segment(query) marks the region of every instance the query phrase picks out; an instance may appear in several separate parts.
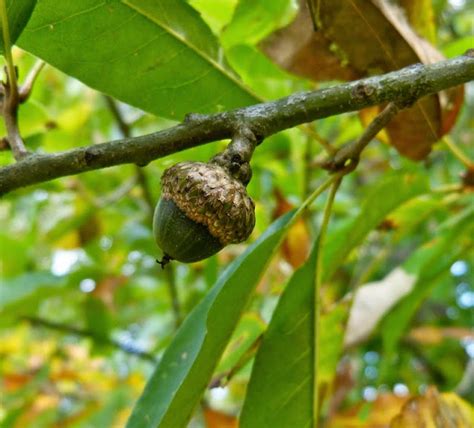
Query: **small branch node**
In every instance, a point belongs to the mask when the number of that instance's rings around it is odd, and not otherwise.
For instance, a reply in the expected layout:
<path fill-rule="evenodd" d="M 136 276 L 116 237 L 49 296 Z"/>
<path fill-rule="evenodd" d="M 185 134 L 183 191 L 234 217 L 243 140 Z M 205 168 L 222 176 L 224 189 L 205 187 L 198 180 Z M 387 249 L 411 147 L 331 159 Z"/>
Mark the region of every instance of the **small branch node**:
<path fill-rule="evenodd" d="M 212 158 L 210 162 L 218 165 L 224 168 L 235 178 L 245 185 L 249 183 L 252 176 L 250 161 L 257 144 L 257 139 L 251 130 L 245 126 L 241 126 L 236 131 L 233 136 L 231 141 L 225 150 Z"/>
<path fill-rule="evenodd" d="M 24 83 L 20 86 L 18 91 L 19 93 L 19 103 L 24 103 L 28 99 L 31 94 L 34 84 L 41 71 L 45 65 L 45 62 L 39 59 L 34 65 L 26 77 Z"/>
<path fill-rule="evenodd" d="M 198 124 L 202 122 L 208 118 L 208 115 L 197 113 L 189 113 L 185 115 L 184 120 L 183 122 L 187 124 Z"/>
<path fill-rule="evenodd" d="M 361 153 L 370 142 L 390 121 L 398 112 L 400 108 L 396 102 L 390 102 L 374 119 L 368 126 L 358 140 L 357 140 L 342 147 L 331 157 L 322 163 L 322 168 L 334 172 L 338 172 L 347 168 L 352 168 L 351 171 L 356 167 L 359 161 Z"/>

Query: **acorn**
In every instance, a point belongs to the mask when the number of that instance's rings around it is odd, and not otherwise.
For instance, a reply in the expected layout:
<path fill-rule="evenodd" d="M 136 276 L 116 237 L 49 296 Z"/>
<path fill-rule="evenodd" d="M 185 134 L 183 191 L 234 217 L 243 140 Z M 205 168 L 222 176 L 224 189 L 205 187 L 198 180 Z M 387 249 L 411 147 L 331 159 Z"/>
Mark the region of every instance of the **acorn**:
<path fill-rule="evenodd" d="M 209 163 L 197 162 L 181 162 L 165 170 L 161 178 L 162 194 L 154 213 L 153 226 L 154 238 L 165 255 L 160 263 L 162 266 L 171 260 L 189 263 L 204 259 L 218 252 L 227 245 L 244 241 L 250 236 L 255 224 L 255 207 L 245 188 L 251 176 L 248 153 L 243 156 L 230 148 L 212 159 Z"/>

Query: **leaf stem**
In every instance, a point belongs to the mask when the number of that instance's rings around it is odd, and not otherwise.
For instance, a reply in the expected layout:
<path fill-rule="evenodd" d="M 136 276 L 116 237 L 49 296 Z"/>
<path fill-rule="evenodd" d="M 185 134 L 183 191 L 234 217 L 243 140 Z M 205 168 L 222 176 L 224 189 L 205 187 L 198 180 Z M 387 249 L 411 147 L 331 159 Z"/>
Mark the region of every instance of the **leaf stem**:
<path fill-rule="evenodd" d="M 11 42 L 9 28 L 8 17 L 7 13 L 6 0 L 0 0 L 0 17 L 2 25 L 2 34 L 4 45 L 4 53 L 7 65 L 7 70 L 8 80 L 12 93 L 15 93 L 18 97 L 18 91 L 16 73 L 11 51 Z"/>
<path fill-rule="evenodd" d="M 449 136 L 442 137 L 442 141 L 451 152 L 466 168 L 470 170 L 474 170 L 474 161 L 471 160 L 458 146 Z"/>
<path fill-rule="evenodd" d="M 316 273 L 314 295 L 314 347 L 313 370 L 313 423 L 315 428 L 318 428 L 320 402 L 319 391 L 319 380 L 318 373 L 320 357 L 320 345 L 319 341 L 320 337 L 321 296 L 322 274 L 322 251 L 324 247 L 324 243 L 335 196 L 342 180 L 342 176 L 340 174 L 332 183 L 331 189 L 327 199 L 323 214 L 323 218 L 317 244 L 318 248 L 317 252 L 316 267 Z"/>
<path fill-rule="evenodd" d="M 33 88 L 35 82 L 44 66 L 45 66 L 45 62 L 39 59 L 33 66 L 27 75 L 23 83 L 19 88 L 19 102 L 24 103 L 29 97 Z"/>
<path fill-rule="evenodd" d="M 175 328 L 178 329 L 183 319 L 182 314 L 181 306 L 177 288 L 175 267 L 171 263 L 165 270 L 166 275 L 167 279 L 166 283 L 170 297 L 171 305 L 173 312 Z"/>
<path fill-rule="evenodd" d="M 323 168 L 328 169 L 332 171 L 336 171 L 345 165 L 348 160 L 358 163 L 360 155 L 365 148 L 399 111 L 400 109 L 396 102 L 390 102 L 372 121 L 364 131 L 359 139 L 342 147 L 329 159 L 323 164 Z"/>
<path fill-rule="evenodd" d="M 130 138 L 132 135 L 132 125 L 126 121 L 115 100 L 109 96 L 104 96 L 107 107 L 115 120 L 120 132 L 124 138 Z M 155 204 L 154 204 L 146 173 L 139 165 L 135 165 L 135 171 L 137 182 L 141 187 L 143 199 L 145 201 L 148 211 L 149 221 L 152 221 Z"/>
<path fill-rule="evenodd" d="M 6 82 L 2 82 L 2 89 L 4 94 L 4 98 L 1 107 L 7 131 L 9 145 L 13 153 L 15 160 L 19 161 L 29 154 L 21 137 L 18 125 L 18 107 L 20 102 L 20 98 L 18 88 L 16 72 L 11 51 L 11 43 L 6 3 L 6 0 L 0 0 L 0 19 L 2 26 L 2 35 L 4 43 L 4 55 L 7 63 L 6 70 L 7 78 Z"/>

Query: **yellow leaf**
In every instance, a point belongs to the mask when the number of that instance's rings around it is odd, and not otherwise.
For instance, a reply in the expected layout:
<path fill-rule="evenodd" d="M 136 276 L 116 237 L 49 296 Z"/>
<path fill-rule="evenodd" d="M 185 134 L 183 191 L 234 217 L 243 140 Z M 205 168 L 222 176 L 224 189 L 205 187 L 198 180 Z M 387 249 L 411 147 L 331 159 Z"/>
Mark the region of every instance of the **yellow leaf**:
<path fill-rule="evenodd" d="M 430 428 L 442 428 L 446 427 L 465 428 L 472 428 L 472 421 L 474 421 L 474 408 L 464 401 L 454 393 L 446 393 L 440 394 L 434 387 L 430 387 L 424 395 L 413 398 L 404 405 L 399 415 L 394 418 L 389 426 L 392 428 L 417 428 L 421 427 Z"/>

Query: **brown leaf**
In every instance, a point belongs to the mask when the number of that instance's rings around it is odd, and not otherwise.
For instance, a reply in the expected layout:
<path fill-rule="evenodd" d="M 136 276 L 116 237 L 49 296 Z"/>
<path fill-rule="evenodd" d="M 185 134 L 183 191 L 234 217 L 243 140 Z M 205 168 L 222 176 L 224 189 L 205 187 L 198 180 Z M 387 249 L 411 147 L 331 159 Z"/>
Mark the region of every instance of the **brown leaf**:
<path fill-rule="evenodd" d="M 398 396 L 394 394 L 383 394 L 378 396 L 376 400 L 371 403 L 360 403 L 349 409 L 339 413 L 330 419 L 327 428 L 424 428 L 471 428 L 474 414 L 471 406 L 453 393 L 446 393 L 440 394 L 434 387 L 430 387 L 424 395 L 411 398 Z M 371 405 L 367 417 L 360 418 L 361 412 L 366 405 Z"/>
<path fill-rule="evenodd" d="M 344 346 L 348 348 L 364 340 L 371 335 L 385 314 L 402 298 L 411 291 L 416 281 L 417 277 L 408 273 L 401 268 L 397 267 L 381 280 L 365 284 L 359 287 L 355 294 L 349 317 L 344 339 Z"/>
<path fill-rule="evenodd" d="M 461 340 L 467 339 L 474 340 L 474 331 L 471 329 L 459 327 L 449 327 L 441 328 L 433 326 L 421 326 L 413 329 L 409 332 L 408 338 L 419 343 L 427 345 L 435 345 L 440 343 L 447 338 Z"/>
<path fill-rule="evenodd" d="M 80 226 L 78 230 L 79 238 L 81 247 L 85 246 L 86 244 L 95 239 L 101 234 L 101 223 L 100 218 L 97 214 L 93 212 L 90 216 L 88 216 L 85 220 Z"/>
<path fill-rule="evenodd" d="M 282 245 L 282 254 L 286 261 L 292 265 L 295 269 L 301 266 L 306 261 L 309 251 L 310 244 L 309 231 L 304 219 L 300 216 L 289 230 Z M 279 217 L 294 208 L 292 204 L 288 202 L 282 193 L 276 189 L 275 194 L 277 204 L 273 214 L 274 219 L 275 218 Z"/>
<path fill-rule="evenodd" d="M 238 422 L 236 417 L 227 415 L 225 414 L 209 408 L 204 408 L 204 416 L 206 423 L 206 428 L 238 428 Z"/>
<path fill-rule="evenodd" d="M 98 283 L 96 287 L 91 294 L 95 297 L 101 300 L 109 310 L 114 310 L 114 295 L 117 288 L 121 286 L 127 282 L 127 277 L 123 275 L 116 276 L 112 276 L 106 277 Z"/>
<path fill-rule="evenodd" d="M 441 60 L 442 56 L 429 42 L 418 35 L 409 24 L 402 9 L 384 0 L 310 0 L 319 26 L 319 31 L 314 32 L 311 16 L 305 2 L 301 2 L 300 12 L 292 24 L 269 37 L 261 46 L 265 53 L 281 66 L 294 73 L 316 80 L 351 80 L 368 75 L 378 74 L 402 68 L 408 65 L 421 62 L 429 63 Z M 415 160 L 421 160 L 429 154 L 432 144 L 451 128 L 454 124 L 463 100 L 463 87 L 458 87 L 442 93 L 422 98 L 411 107 L 401 111 L 386 128 L 391 142 L 401 154 Z M 415 20 L 418 9 L 411 7 L 407 15 Z M 416 20 L 416 24 L 425 32 L 427 27 L 426 23 Z"/>
<path fill-rule="evenodd" d="M 305 4 L 300 4 L 300 12 L 290 25 L 274 33 L 262 42 L 260 46 L 264 53 L 283 68 L 293 73 L 317 81 L 338 80 L 347 81 L 362 77 L 345 62 L 331 46 L 331 41 L 320 32 L 315 33 L 309 11 Z"/>
<path fill-rule="evenodd" d="M 371 107 L 365 108 L 359 111 L 359 118 L 363 126 L 366 127 L 373 121 L 375 117 L 379 114 L 380 110 L 378 106 Z M 383 129 L 377 134 L 376 138 L 380 141 L 386 144 L 390 144 L 390 139 L 385 129 Z"/>
<path fill-rule="evenodd" d="M 417 33 L 432 43 L 436 41 L 436 31 L 435 14 L 432 0 L 399 0 L 399 4 L 405 12 L 408 20 Z"/>
<path fill-rule="evenodd" d="M 2 377 L 3 377 L 2 381 L 2 385 L 5 391 L 10 393 L 22 388 L 27 384 L 33 379 L 34 375 L 33 373 L 4 373 Z"/>
<path fill-rule="evenodd" d="M 454 393 L 448 393 L 440 394 L 434 387 L 430 387 L 424 395 L 413 398 L 404 405 L 399 415 L 394 418 L 390 424 L 390 428 L 417 428 L 421 427 L 434 428 L 444 428 L 448 427 L 459 428 L 472 428 L 472 421 L 474 421 L 474 408 L 464 401 Z"/>
<path fill-rule="evenodd" d="M 391 419 L 397 415 L 402 407 L 408 399 L 408 397 L 402 397 L 391 394 L 381 394 L 371 403 L 364 402 L 358 404 L 347 410 L 338 413 L 330 419 L 327 428 L 388 428 Z M 360 415 L 365 406 L 369 406 L 370 411 L 367 417 L 361 418 Z"/>

